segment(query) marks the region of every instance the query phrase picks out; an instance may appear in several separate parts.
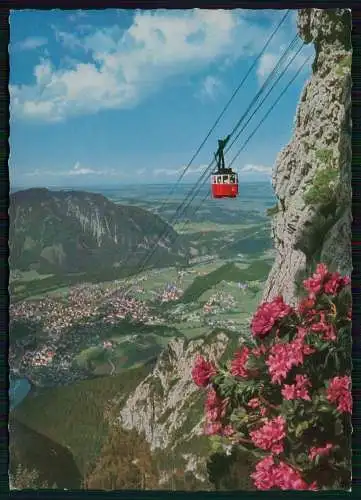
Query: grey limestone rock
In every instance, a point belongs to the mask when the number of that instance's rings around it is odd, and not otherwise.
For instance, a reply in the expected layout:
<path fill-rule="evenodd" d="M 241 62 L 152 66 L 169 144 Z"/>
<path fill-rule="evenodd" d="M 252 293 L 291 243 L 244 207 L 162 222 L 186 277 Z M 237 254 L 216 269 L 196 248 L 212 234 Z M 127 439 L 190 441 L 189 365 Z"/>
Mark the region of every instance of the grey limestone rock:
<path fill-rule="evenodd" d="M 307 43 L 313 43 L 315 47 L 315 57 L 312 67 L 312 75 L 303 90 L 297 110 L 292 140 L 279 154 L 274 169 L 272 182 L 278 201 L 278 211 L 272 222 L 272 232 L 276 253 L 276 258 L 264 290 L 264 300 L 270 300 L 280 293 L 291 305 L 297 301 L 297 282 L 300 272 L 310 271 L 313 263 L 323 261 L 333 269 L 347 274 L 351 273 L 351 93 L 351 15 L 348 9 L 301 9 L 298 14 L 299 36 Z M 310 201 L 306 198 L 325 171 L 332 173 L 327 179 L 330 196 Z"/>

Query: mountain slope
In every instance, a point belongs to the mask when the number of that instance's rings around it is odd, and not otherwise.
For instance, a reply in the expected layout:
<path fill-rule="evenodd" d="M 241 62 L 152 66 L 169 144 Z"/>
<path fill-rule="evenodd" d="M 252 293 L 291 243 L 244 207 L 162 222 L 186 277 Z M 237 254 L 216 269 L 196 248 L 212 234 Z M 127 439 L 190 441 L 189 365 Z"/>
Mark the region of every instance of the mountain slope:
<path fill-rule="evenodd" d="M 118 205 L 99 194 L 76 191 L 52 191 L 36 188 L 13 193 L 10 198 L 10 265 L 13 269 L 28 270 L 33 269 L 41 273 L 61 273 L 90 272 L 122 268 L 126 265 L 127 269 L 138 266 L 143 256 L 156 244 L 156 250 L 150 264 L 155 264 L 158 260 L 164 265 L 177 262 L 184 262 L 185 250 L 180 242 L 173 247 L 171 243 L 178 234 L 158 216 L 138 207 Z M 167 238 L 159 242 L 159 236 L 168 228 Z"/>
<path fill-rule="evenodd" d="M 119 398 L 126 397 L 144 378 L 152 368 L 152 363 L 138 368 L 128 370 L 126 374 L 100 377 L 84 381 L 79 381 L 71 385 L 42 390 L 39 396 L 26 398 L 13 412 L 14 419 L 20 424 L 25 425 L 35 432 L 71 451 L 78 469 L 83 477 L 88 473 L 88 468 L 92 466 L 102 447 L 108 432 L 109 426 L 106 417 L 111 408 L 110 403 L 115 396 Z M 24 445 L 21 451 L 25 458 L 27 453 L 31 453 L 31 449 Z M 31 466 L 31 456 L 27 460 Z"/>
<path fill-rule="evenodd" d="M 58 488 L 76 489 L 81 487 L 81 475 L 70 450 L 40 433 L 21 423 L 14 418 L 10 416 L 9 427 L 9 437 L 10 471 L 13 475 L 20 464 L 29 470 L 36 470 L 39 474 L 40 482 L 46 481 L 50 487 L 55 483 Z"/>

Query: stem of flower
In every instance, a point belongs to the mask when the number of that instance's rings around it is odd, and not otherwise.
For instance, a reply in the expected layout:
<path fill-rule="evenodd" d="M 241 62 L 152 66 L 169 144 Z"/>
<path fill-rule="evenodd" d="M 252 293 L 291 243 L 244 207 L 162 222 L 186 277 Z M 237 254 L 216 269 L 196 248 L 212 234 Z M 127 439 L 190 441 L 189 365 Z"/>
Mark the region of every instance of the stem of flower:
<path fill-rule="evenodd" d="M 293 464 L 288 460 L 287 459 L 283 459 L 283 461 L 297 472 L 301 474 L 303 473 L 302 469 L 301 469 Z"/>
<path fill-rule="evenodd" d="M 276 411 L 279 411 L 279 407 L 272 404 L 262 396 L 260 394 L 259 398 L 261 402 L 262 402 L 267 406 L 272 409 Z"/>
<path fill-rule="evenodd" d="M 254 443 L 250 440 L 246 438 L 244 438 L 237 436 L 237 441 L 241 443 L 248 444 L 250 444 L 254 446 Z"/>

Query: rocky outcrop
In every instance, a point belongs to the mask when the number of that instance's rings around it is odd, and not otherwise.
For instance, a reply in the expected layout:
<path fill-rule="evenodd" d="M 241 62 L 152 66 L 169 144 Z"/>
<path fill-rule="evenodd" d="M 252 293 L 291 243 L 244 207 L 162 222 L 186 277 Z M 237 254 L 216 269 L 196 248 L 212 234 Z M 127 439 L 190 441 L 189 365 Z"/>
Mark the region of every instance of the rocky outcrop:
<path fill-rule="evenodd" d="M 227 334 L 219 333 L 211 341 L 209 338 L 189 341 L 183 338 L 177 338 L 170 341 L 167 347 L 160 356 L 153 371 L 139 385 L 121 407 L 119 420 L 123 428 L 128 429 L 135 428 L 140 434 L 144 434 L 152 449 L 164 449 L 177 442 L 177 435 L 183 440 L 193 434 L 200 435 L 202 430 L 200 424 L 202 412 L 198 412 L 198 418 L 193 422 L 188 422 L 189 426 L 185 434 L 184 427 L 191 412 L 191 407 L 197 405 L 200 401 L 202 394 L 192 380 L 191 371 L 196 355 L 201 353 L 208 359 L 216 360 L 220 358 L 227 347 L 229 340 Z"/>
<path fill-rule="evenodd" d="M 272 230 L 276 252 L 276 259 L 265 286 L 264 300 L 269 300 L 281 293 L 290 304 L 295 302 L 299 283 L 316 262 L 325 261 L 330 267 L 343 273 L 351 274 L 351 259 L 351 15 L 348 9 L 325 10 L 321 9 L 301 9 L 298 15 L 299 34 L 305 43 L 313 43 L 315 47 L 315 57 L 312 67 L 312 76 L 304 88 L 297 111 L 293 136 L 290 142 L 278 156 L 273 175 L 273 184 L 277 198 L 277 209 L 273 221 Z"/>
<path fill-rule="evenodd" d="M 137 387 L 128 398 L 115 401 L 116 407 L 120 408 L 115 424 L 119 424 L 126 429 L 136 429 L 150 444 L 152 451 L 159 461 L 158 465 L 161 476 L 160 485 L 166 485 L 170 481 L 176 470 L 182 474 L 190 473 L 198 482 L 200 488 L 204 488 L 207 482 L 207 457 L 211 450 L 208 438 L 203 435 L 203 403 L 204 393 L 192 382 L 191 371 L 196 357 L 199 353 L 212 360 L 220 360 L 225 353 L 235 348 L 234 341 L 224 333 L 215 333 L 201 339 L 189 340 L 182 338 L 173 338 L 159 357 L 153 370 Z"/>

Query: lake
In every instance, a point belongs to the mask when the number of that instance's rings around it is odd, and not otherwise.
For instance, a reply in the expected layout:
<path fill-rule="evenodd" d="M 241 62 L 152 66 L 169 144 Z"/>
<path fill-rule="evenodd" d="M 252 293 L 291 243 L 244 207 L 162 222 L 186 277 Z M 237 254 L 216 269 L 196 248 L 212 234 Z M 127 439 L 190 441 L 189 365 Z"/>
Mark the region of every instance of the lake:
<path fill-rule="evenodd" d="M 17 379 L 10 377 L 9 384 L 9 398 L 10 410 L 12 410 L 21 403 L 31 390 L 31 385 L 29 381 L 25 378 Z"/>

